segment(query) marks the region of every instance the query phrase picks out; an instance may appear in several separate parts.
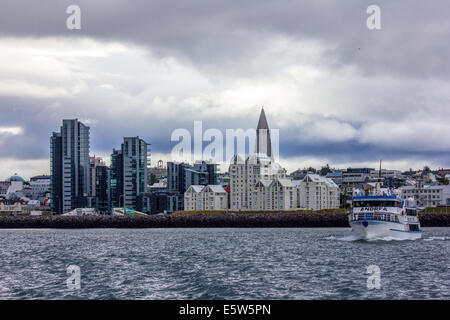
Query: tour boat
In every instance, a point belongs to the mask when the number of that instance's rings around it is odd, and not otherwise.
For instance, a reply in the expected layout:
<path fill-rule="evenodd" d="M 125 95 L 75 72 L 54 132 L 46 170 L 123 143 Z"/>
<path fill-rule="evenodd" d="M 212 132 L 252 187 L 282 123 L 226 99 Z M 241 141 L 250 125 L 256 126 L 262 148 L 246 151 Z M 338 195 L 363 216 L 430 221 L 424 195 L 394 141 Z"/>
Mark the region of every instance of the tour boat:
<path fill-rule="evenodd" d="M 420 239 L 422 234 L 418 216 L 418 211 L 414 199 L 403 200 L 394 195 L 372 195 L 370 196 L 356 196 L 352 198 L 352 211 L 349 217 L 349 223 L 352 229 L 352 234 L 358 239 L 366 240 L 377 239 L 388 239 L 411 240 Z"/>

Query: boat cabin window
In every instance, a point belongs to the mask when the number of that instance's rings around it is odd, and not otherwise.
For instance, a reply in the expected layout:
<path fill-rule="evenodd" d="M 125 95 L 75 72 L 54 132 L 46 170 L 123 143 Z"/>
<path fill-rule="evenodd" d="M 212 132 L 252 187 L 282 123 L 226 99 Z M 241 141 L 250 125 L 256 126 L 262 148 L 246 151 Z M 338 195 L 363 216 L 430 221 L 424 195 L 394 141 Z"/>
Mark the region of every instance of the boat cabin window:
<path fill-rule="evenodd" d="M 353 202 L 353 207 L 402 207 L 401 202 L 397 201 L 374 201 L 369 200 L 365 201 L 357 201 Z"/>
<path fill-rule="evenodd" d="M 411 209 L 406 209 L 406 214 L 409 216 L 416 216 L 417 214 L 417 210 Z"/>

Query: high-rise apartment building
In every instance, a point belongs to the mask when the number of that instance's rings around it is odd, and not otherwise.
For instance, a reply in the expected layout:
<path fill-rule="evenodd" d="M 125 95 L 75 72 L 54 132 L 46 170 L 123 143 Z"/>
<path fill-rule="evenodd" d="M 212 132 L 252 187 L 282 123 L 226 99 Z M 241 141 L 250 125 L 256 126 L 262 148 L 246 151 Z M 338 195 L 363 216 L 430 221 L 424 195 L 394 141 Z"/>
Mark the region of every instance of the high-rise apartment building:
<path fill-rule="evenodd" d="M 110 179 L 111 195 L 111 201 L 112 207 L 124 206 L 131 209 L 135 209 L 137 198 L 140 194 L 147 192 L 148 174 L 148 143 L 138 137 L 125 137 L 120 150 L 113 150 L 111 157 Z"/>
<path fill-rule="evenodd" d="M 51 211 L 54 213 L 62 213 L 75 209 L 80 198 L 87 197 L 90 189 L 89 184 L 90 179 L 89 172 L 89 127 L 85 125 L 76 119 L 64 119 L 59 132 L 54 132 L 50 140 L 51 186 Z"/>
<path fill-rule="evenodd" d="M 123 162 L 122 151 L 120 150 L 113 149 L 113 153 L 111 154 L 110 161 L 110 199 L 112 208 L 121 207 L 123 206 Z"/>

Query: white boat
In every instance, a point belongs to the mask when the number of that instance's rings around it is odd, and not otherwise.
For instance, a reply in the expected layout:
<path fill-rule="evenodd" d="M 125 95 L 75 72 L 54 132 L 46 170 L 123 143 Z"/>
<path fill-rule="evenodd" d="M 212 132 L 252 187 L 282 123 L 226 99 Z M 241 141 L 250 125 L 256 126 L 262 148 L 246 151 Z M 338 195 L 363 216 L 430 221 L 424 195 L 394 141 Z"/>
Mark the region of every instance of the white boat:
<path fill-rule="evenodd" d="M 349 216 L 349 223 L 352 229 L 352 234 L 358 239 L 368 240 L 375 239 L 386 239 L 411 240 L 420 239 L 422 234 L 418 217 L 418 211 L 414 200 L 402 200 L 396 196 L 386 195 L 373 195 L 371 196 L 357 196 L 352 198 L 352 212 Z"/>

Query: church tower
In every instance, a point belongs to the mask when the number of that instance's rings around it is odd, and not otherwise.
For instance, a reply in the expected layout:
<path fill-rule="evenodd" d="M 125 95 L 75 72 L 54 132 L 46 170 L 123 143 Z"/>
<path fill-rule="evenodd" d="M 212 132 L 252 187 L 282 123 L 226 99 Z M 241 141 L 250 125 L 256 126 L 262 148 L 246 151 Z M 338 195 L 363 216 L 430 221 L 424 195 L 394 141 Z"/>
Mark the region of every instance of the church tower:
<path fill-rule="evenodd" d="M 270 132 L 269 128 L 263 107 L 262 107 L 257 127 L 256 132 L 256 150 L 255 150 L 257 154 L 266 154 L 269 158 L 273 160 L 273 157 L 271 143 Z"/>

